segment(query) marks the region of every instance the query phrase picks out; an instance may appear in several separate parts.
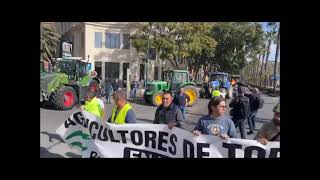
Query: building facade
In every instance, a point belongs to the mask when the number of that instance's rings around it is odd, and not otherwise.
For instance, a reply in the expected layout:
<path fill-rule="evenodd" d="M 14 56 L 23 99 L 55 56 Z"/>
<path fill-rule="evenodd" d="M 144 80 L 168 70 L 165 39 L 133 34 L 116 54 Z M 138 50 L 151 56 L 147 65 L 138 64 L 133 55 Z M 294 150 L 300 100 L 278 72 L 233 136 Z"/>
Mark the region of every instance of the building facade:
<path fill-rule="evenodd" d="M 154 61 L 149 61 L 148 66 L 148 72 L 146 69 L 147 64 L 140 59 L 135 49 L 130 44 L 130 35 L 134 33 L 136 29 L 134 27 L 134 22 L 56 22 L 57 31 L 61 34 L 61 40 L 60 47 L 58 50 L 58 57 L 62 57 L 62 43 L 65 42 L 72 44 L 72 56 L 77 57 L 81 57 L 87 60 L 91 63 L 93 68 L 103 80 L 108 79 L 112 79 L 127 80 L 127 68 L 131 69 L 131 75 L 137 77 L 137 80 L 146 80 L 146 73 L 148 73 L 148 80 L 160 80 L 162 69 L 165 63 L 158 59 Z"/>

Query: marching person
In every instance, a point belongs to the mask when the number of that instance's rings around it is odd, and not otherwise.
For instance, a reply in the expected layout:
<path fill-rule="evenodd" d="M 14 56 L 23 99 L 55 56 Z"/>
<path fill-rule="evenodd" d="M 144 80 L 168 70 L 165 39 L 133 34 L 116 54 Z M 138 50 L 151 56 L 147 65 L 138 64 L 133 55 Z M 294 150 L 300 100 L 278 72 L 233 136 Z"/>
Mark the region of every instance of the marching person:
<path fill-rule="evenodd" d="M 278 103 L 273 109 L 274 115 L 273 120 L 269 122 L 264 123 L 260 130 L 258 132 L 255 138 L 257 140 L 262 144 L 265 145 L 267 145 L 269 141 L 279 141 L 280 143 L 280 103 Z"/>
<path fill-rule="evenodd" d="M 167 91 L 165 91 L 162 95 L 162 103 L 157 109 L 155 113 L 154 124 L 167 124 L 169 129 L 172 129 L 173 127 L 177 127 L 181 128 L 181 126 L 180 122 L 184 120 L 181 110 L 171 101 L 173 100 L 171 92 Z"/>
<path fill-rule="evenodd" d="M 136 76 L 134 76 L 133 81 L 132 80 L 130 87 L 131 85 L 131 98 L 136 98 L 136 92 L 138 88 L 138 81 L 136 80 Z"/>
<path fill-rule="evenodd" d="M 174 103 L 179 107 L 182 113 L 184 120 L 186 120 L 186 119 L 185 115 L 188 101 L 188 97 L 184 94 L 184 88 L 182 87 L 179 88 L 179 93 L 175 95 L 174 99 Z"/>
<path fill-rule="evenodd" d="M 235 126 L 232 120 L 226 116 L 225 117 L 226 104 L 225 99 L 222 97 L 213 97 L 209 102 L 208 107 L 208 111 L 209 111 L 208 115 L 201 117 L 198 121 L 193 131 L 194 135 L 198 136 L 201 134 L 218 136 L 223 139 L 227 140 L 229 138 L 238 138 L 238 136 L 236 132 Z"/>
<path fill-rule="evenodd" d="M 115 105 L 112 110 L 111 116 L 108 120 L 108 122 L 117 124 L 136 123 L 136 115 L 132 107 L 126 100 L 126 95 L 123 91 L 119 90 L 118 90 L 114 92 L 113 97 L 115 104 Z"/>
<path fill-rule="evenodd" d="M 106 80 L 105 90 L 105 94 L 106 102 L 110 104 L 110 99 L 111 95 L 113 92 L 113 88 L 111 83 L 110 80 Z"/>
<path fill-rule="evenodd" d="M 85 105 L 82 105 L 81 108 L 82 109 L 89 112 L 93 114 L 102 120 L 103 120 L 104 116 L 105 118 L 104 107 L 103 103 L 102 101 L 102 105 L 100 101 L 96 96 L 96 92 L 92 91 L 93 90 L 88 90 L 86 94 L 86 98 Z"/>
<path fill-rule="evenodd" d="M 250 100 L 250 112 L 248 120 L 249 127 L 250 131 L 247 134 L 249 135 L 253 133 L 254 133 L 255 128 L 256 116 L 258 112 L 258 109 L 262 107 L 263 103 L 263 100 L 262 102 L 261 97 L 258 88 L 253 88 L 252 90 L 252 94 L 250 94 L 248 95 Z"/>
<path fill-rule="evenodd" d="M 246 138 L 245 127 L 245 122 L 248 120 L 250 112 L 250 102 L 249 98 L 244 95 L 245 90 L 244 87 L 239 87 L 238 90 L 238 96 L 233 99 L 232 100 L 229 105 L 229 107 L 233 108 L 231 111 L 233 112 L 232 117 L 233 115 L 233 121 L 236 125 L 236 126 L 240 125 L 239 126 L 241 137 L 241 139 L 245 139 Z"/>

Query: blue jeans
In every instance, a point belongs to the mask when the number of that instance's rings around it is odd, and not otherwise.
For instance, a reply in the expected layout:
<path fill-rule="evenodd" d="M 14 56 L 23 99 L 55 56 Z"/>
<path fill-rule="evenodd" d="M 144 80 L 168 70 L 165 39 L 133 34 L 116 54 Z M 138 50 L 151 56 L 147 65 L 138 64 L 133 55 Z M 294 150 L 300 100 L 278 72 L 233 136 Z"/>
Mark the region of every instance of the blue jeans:
<path fill-rule="evenodd" d="M 108 103 L 110 103 L 111 92 L 107 92 L 105 94 L 107 104 Z"/>
<path fill-rule="evenodd" d="M 185 115 L 186 111 L 186 107 L 184 106 L 178 106 L 182 113 L 184 120 L 186 120 Z"/>
<path fill-rule="evenodd" d="M 256 117 L 258 110 L 254 110 L 256 111 L 251 111 L 248 119 L 249 128 L 251 132 L 253 132 L 255 128 Z"/>
<path fill-rule="evenodd" d="M 132 98 L 136 98 L 136 94 L 137 88 L 133 88 L 131 91 L 131 96 Z"/>

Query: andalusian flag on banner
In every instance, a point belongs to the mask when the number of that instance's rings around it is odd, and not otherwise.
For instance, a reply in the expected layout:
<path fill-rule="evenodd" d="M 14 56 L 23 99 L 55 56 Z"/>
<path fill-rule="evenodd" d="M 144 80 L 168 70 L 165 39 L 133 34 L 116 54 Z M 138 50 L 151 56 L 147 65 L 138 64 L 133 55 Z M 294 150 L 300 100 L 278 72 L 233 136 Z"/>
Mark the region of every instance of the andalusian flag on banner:
<path fill-rule="evenodd" d="M 102 121 L 94 115 L 88 112 L 83 110 L 83 111 L 79 109 L 73 113 L 72 114 L 56 131 L 57 134 L 61 136 L 64 140 L 66 144 L 68 144 L 71 148 L 75 148 L 79 150 L 81 153 L 83 158 L 84 157 L 89 157 L 86 152 L 86 151 L 90 145 L 91 150 L 93 145 L 94 147 L 94 142 L 91 138 L 88 127 L 89 119 L 91 120 L 89 121 Z M 88 117 L 86 118 L 83 117 Z"/>

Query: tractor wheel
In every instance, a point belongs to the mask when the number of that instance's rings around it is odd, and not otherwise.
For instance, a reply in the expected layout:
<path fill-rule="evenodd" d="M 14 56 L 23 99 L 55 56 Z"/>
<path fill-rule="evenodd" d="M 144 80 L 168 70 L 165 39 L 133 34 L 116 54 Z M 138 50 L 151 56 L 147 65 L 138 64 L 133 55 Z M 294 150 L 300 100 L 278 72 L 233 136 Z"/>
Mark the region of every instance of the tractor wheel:
<path fill-rule="evenodd" d="M 233 87 L 231 86 L 227 92 L 226 97 L 228 99 L 232 99 L 233 97 Z"/>
<path fill-rule="evenodd" d="M 161 105 L 162 103 L 162 93 L 164 93 L 160 91 L 160 92 L 155 93 L 152 98 L 153 105 L 157 107 Z"/>
<path fill-rule="evenodd" d="M 188 96 L 190 101 L 189 102 L 189 106 L 193 106 L 199 98 L 199 93 L 196 88 L 197 87 L 192 86 L 188 85 L 190 86 L 185 86 L 184 89 L 184 93 Z"/>
<path fill-rule="evenodd" d="M 70 109 L 77 103 L 78 99 L 78 98 L 75 91 L 72 87 L 68 86 L 62 86 L 57 92 L 57 93 L 54 98 L 55 98 L 55 102 L 54 103 L 56 107 L 56 108 L 64 110 L 66 110 Z"/>

